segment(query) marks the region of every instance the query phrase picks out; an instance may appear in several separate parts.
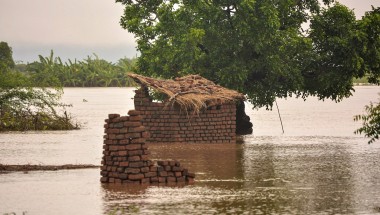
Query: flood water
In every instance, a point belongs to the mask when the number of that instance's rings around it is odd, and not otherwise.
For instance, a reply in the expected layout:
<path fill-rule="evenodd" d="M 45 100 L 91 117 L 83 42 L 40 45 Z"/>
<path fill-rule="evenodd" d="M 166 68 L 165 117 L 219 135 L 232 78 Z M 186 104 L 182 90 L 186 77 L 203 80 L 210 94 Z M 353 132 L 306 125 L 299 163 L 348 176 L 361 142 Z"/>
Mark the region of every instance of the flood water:
<path fill-rule="evenodd" d="M 184 166 L 196 173 L 196 184 L 182 187 L 109 185 L 101 184 L 99 170 L 95 169 L 0 174 L 0 215 L 9 213 L 22 214 L 125 214 L 133 213 L 150 214 L 376 214 L 380 213 L 380 141 L 368 146 L 367 139 L 352 132 L 361 125 L 353 120 L 353 116 L 363 112 L 363 107 L 371 101 L 377 102 L 380 87 L 357 87 L 354 96 L 339 103 L 328 101 L 322 102 L 310 97 L 307 101 L 292 98 L 278 101 L 285 132 L 283 135 L 277 111 L 252 110 L 248 104 L 247 111 L 254 125 L 254 134 L 240 138 L 240 144 L 217 144 L 201 145 L 197 144 L 149 145 L 152 160 L 161 159 L 177 159 Z M 42 164 L 46 165 L 61 164 L 101 164 L 103 125 L 108 113 L 126 114 L 129 109 L 133 109 L 133 88 L 66 88 L 63 101 L 74 105 L 70 111 L 83 126 L 82 130 L 72 131 L 19 132 L 0 133 L 0 164 Z"/>

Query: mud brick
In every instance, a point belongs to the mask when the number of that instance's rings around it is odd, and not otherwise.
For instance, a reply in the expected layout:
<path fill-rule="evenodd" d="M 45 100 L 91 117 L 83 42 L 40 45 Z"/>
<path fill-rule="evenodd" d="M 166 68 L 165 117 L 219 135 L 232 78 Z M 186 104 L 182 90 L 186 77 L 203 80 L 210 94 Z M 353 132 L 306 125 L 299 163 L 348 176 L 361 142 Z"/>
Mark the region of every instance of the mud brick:
<path fill-rule="evenodd" d="M 110 140 L 115 140 L 116 138 L 116 134 L 110 134 L 106 136 L 108 137 L 107 138 Z"/>
<path fill-rule="evenodd" d="M 148 150 L 148 146 L 144 143 L 141 143 L 143 151 L 144 150 Z"/>
<path fill-rule="evenodd" d="M 151 154 L 149 150 L 144 150 L 143 153 L 145 155 L 150 155 Z"/>
<path fill-rule="evenodd" d="M 119 115 L 121 114 L 109 114 L 108 117 L 109 119 L 113 119 L 121 116 Z"/>
<path fill-rule="evenodd" d="M 149 138 L 150 136 L 149 132 L 145 131 L 143 132 L 142 133 L 142 137 L 145 138 Z"/>
<path fill-rule="evenodd" d="M 115 179 L 115 183 L 122 183 L 122 180 L 120 179 Z"/>
<path fill-rule="evenodd" d="M 99 168 L 103 171 L 107 170 L 107 166 L 101 166 L 101 168 Z"/>
<path fill-rule="evenodd" d="M 186 181 L 185 177 L 177 177 L 177 182 L 185 182 Z"/>
<path fill-rule="evenodd" d="M 161 183 L 166 183 L 166 177 L 158 177 L 158 182 Z"/>
<path fill-rule="evenodd" d="M 130 161 L 140 161 L 141 160 L 140 156 L 132 156 L 127 159 Z"/>
<path fill-rule="evenodd" d="M 144 138 L 138 138 L 137 139 L 133 139 L 132 138 L 131 143 L 139 144 L 142 144 L 146 142 L 146 139 Z"/>
<path fill-rule="evenodd" d="M 141 183 L 144 184 L 149 184 L 150 182 L 150 178 L 143 178 L 142 180 L 141 178 Z"/>
<path fill-rule="evenodd" d="M 186 176 L 191 178 L 195 178 L 195 174 L 193 173 L 188 172 Z"/>
<path fill-rule="evenodd" d="M 108 119 L 103 120 L 106 122 L 104 123 L 109 123 L 111 121 Z"/>
<path fill-rule="evenodd" d="M 142 167 L 141 170 L 142 174 L 143 173 L 149 172 L 150 168 L 148 167 Z"/>
<path fill-rule="evenodd" d="M 101 170 L 101 176 L 108 176 L 108 171 L 103 170 L 102 172 Z"/>
<path fill-rule="evenodd" d="M 109 148 L 110 151 L 117 151 L 118 150 L 118 146 L 116 145 L 110 145 Z"/>
<path fill-rule="evenodd" d="M 158 166 L 157 169 L 158 172 L 164 171 L 164 168 L 162 166 Z"/>
<path fill-rule="evenodd" d="M 137 161 L 133 162 L 129 162 L 129 167 L 135 168 L 139 168 L 144 166 L 144 162 L 142 161 Z"/>
<path fill-rule="evenodd" d="M 190 184 L 194 184 L 194 178 L 191 178 L 187 177 L 186 180 L 187 183 Z"/>
<path fill-rule="evenodd" d="M 170 171 L 169 173 L 168 171 L 168 176 L 173 176 L 174 177 L 175 176 L 174 172 Z"/>
<path fill-rule="evenodd" d="M 124 127 L 124 123 L 122 122 L 117 122 L 119 123 L 114 123 L 113 127 L 116 128 L 123 128 Z M 120 117 L 119 119 L 121 119 Z"/>
<path fill-rule="evenodd" d="M 143 175 L 147 178 L 152 177 L 156 177 L 157 176 L 157 172 L 148 172 Z"/>
<path fill-rule="evenodd" d="M 127 167 L 131 165 L 130 164 L 128 161 L 123 161 L 125 162 L 121 162 L 120 161 L 119 166 L 123 167 Z"/>
<path fill-rule="evenodd" d="M 124 121 L 124 126 L 127 127 L 138 127 L 142 125 L 141 122 L 137 121 L 126 121 L 125 123 Z"/>
<path fill-rule="evenodd" d="M 123 116 L 119 117 L 118 121 L 121 122 L 129 121 L 129 116 Z"/>
<path fill-rule="evenodd" d="M 128 157 L 126 156 L 121 156 L 123 157 L 118 157 L 118 160 L 119 162 L 128 161 Z"/>
<path fill-rule="evenodd" d="M 134 139 L 141 138 L 141 133 L 135 133 L 137 132 L 133 133 L 128 133 L 124 135 L 126 139 L 127 138 L 131 138 Z"/>
<path fill-rule="evenodd" d="M 112 166 L 107 166 L 107 171 L 110 171 L 108 172 L 112 171 Z"/>
<path fill-rule="evenodd" d="M 167 177 L 167 182 L 176 182 L 177 181 L 176 177 Z"/>
<path fill-rule="evenodd" d="M 109 183 L 115 183 L 115 178 L 110 178 L 108 179 Z"/>
<path fill-rule="evenodd" d="M 137 116 L 130 116 L 129 119 L 131 121 L 141 121 L 142 119 L 143 118 L 139 115 L 135 115 Z"/>
<path fill-rule="evenodd" d="M 173 166 L 172 169 L 172 171 L 177 172 L 182 172 L 183 170 L 183 168 L 178 166 Z"/>
<path fill-rule="evenodd" d="M 123 134 L 128 133 L 129 129 L 127 128 L 121 128 L 119 132 L 119 133 Z"/>
<path fill-rule="evenodd" d="M 182 175 L 182 173 L 180 172 L 174 172 L 174 176 L 177 177 L 181 177 Z"/>
<path fill-rule="evenodd" d="M 124 180 L 127 179 L 128 179 L 128 174 L 122 173 L 120 175 L 119 173 L 119 178 Z"/>
<path fill-rule="evenodd" d="M 188 173 L 188 169 L 183 169 L 182 174 L 182 175 L 186 176 Z"/>
<path fill-rule="evenodd" d="M 120 140 L 124 139 L 125 137 L 125 135 L 123 134 L 117 134 L 115 138 L 115 139 Z"/>
<path fill-rule="evenodd" d="M 108 177 L 101 177 L 100 181 L 103 183 L 107 183 L 108 181 Z"/>
<path fill-rule="evenodd" d="M 118 149 L 119 151 L 126 150 L 126 146 L 122 145 L 118 145 Z"/>
<path fill-rule="evenodd" d="M 151 177 L 150 180 L 152 183 L 157 182 L 159 182 L 159 178 L 157 177 Z"/>
<path fill-rule="evenodd" d="M 141 172 L 140 168 L 126 168 L 125 171 L 125 173 L 130 174 L 136 174 Z"/>
<path fill-rule="evenodd" d="M 171 166 L 175 166 L 176 162 L 177 161 L 169 161 L 169 165 Z"/>
<path fill-rule="evenodd" d="M 141 155 L 141 160 L 144 161 L 148 161 L 149 160 L 149 156 L 147 155 Z"/>
<path fill-rule="evenodd" d="M 121 156 L 127 156 L 128 155 L 128 151 L 124 150 L 122 151 L 118 151 L 118 155 Z"/>
<path fill-rule="evenodd" d="M 131 127 L 129 128 L 129 132 L 144 132 L 146 130 L 144 126 L 140 126 L 138 127 Z"/>
<path fill-rule="evenodd" d="M 119 173 L 123 173 L 125 170 L 125 168 L 123 167 L 118 167 L 117 170 Z"/>
<path fill-rule="evenodd" d="M 111 170 L 112 172 L 116 172 L 117 171 L 117 167 L 116 166 L 112 166 Z"/>
<path fill-rule="evenodd" d="M 103 143 L 107 145 L 113 144 L 113 141 L 111 140 L 104 140 Z"/>
<path fill-rule="evenodd" d="M 141 114 L 140 111 L 134 110 L 129 110 L 128 113 L 129 116 L 136 116 Z"/>
<path fill-rule="evenodd" d="M 107 145 L 103 145 L 103 149 L 106 151 L 102 151 L 105 152 L 109 150 L 109 146 Z M 106 153 L 102 153 L 104 154 Z"/>
<path fill-rule="evenodd" d="M 175 161 L 175 165 L 176 167 L 180 167 L 180 162 L 179 161 Z"/>
<path fill-rule="evenodd" d="M 129 184 L 135 185 L 139 185 L 140 184 L 140 180 L 124 180 L 124 183 Z"/>
<path fill-rule="evenodd" d="M 146 160 L 148 161 L 144 161 L 145 166 L 149 166 L 147 167 L 153 166 L 153 162 L 150 160 Z"/>
<path fill-rule="evenodd" d="M 158 167 L 156 166 L 151 166 L 150 169 L 151 172 L 157 172 L 158 171 Z"/>
<path fill-rule="evenodd" d="M 160 171 L 162 172 L 158 172 L 159 176 L 163 177 L 167 177 L 168 176 L 168 172 L 166 171 Z"/>
<path fill-rule="evenodd" d="M 138 174 L 129 174 L 128 177 L 129 180 L 140 180 L 144 178 L 144 174 L 140 174 L 142 173 Z"/>
<path fill-rule="evenodd" d="M 141 144 L 128 144 L 130 145 L 126 145 L 125 148 L 127 150 L 137 150 L 141 149 Z"/>
<path fill-rule="evenodd" d="M 120 131 L 120 129 L 112 128 L 108 128 L 110 129 L 105 129 L 105 133 L 110 134 L 118 134 Z"/>
<path fill-rule="evenodd" d="M 143 150 L 130 150 L 129 152 L 128 150 L 128 155 L 131 156 L 139 155 L 143 155 Z"/>
<path fill-rule="evenodd" d="M 168 165 L 168 161 L 157 161 L 157 164 L 160 166 L 167 166 Z"/>
<path fill-rule="evenodd" d="M 129 139 L 124 139 L 122 140 L 121 141 L 120 139 L 119 144 L 127 145 L 125 144 L 130 144 L 131 142 L 131 140 Z"/>
<path fill-rule="evenodd" d="M 171 171 L 171 166 L 164 166 L 165 171 Z"/>

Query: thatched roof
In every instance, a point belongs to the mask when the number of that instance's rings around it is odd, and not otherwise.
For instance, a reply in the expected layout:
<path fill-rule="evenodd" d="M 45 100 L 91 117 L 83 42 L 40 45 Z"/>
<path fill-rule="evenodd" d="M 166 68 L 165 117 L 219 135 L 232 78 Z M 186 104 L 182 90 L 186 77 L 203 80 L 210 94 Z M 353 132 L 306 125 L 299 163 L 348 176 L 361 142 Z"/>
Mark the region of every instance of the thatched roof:
<path fill-rule="evenodd" d="M 197 112 L 202 109 L 210 106 L 223 104 L 227 102 L 242 100 L 246 100 L 245 99 L 244 95 L 236 91 L 225 88 L 215 84 L 215 83 L 202 77 L 198 75 L 190 75 L 179 78 L 172 80 L 163 80 L 146 77 L 141 75 L 133 74 L 129 74 L 128 76 L 134 79 L 136 82 L 142 86 L 148 87 L 160 93 L 167 94 L 169 103 L 174 102 L 178 103 L 182 108 L 189 110 L 193 110 Z"/>

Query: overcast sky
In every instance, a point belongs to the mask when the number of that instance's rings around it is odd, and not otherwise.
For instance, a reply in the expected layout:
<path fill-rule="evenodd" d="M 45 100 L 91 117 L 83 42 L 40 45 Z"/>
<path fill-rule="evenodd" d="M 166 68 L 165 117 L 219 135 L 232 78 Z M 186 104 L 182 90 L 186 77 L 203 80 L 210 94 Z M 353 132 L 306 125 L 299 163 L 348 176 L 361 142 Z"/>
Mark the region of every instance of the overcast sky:
<path fill-rule="evenodd" d="M 104 59 L 115 62 L 122 57 L 133 57 L 137 55 L 135 41 L 133 36 L 119 26 L 119 21 L 123 11 L 123 6 L 113 0 L 0 0 L 0 41 L 6 41 L 12 48 L 15 61 L 31 62 L 38 59 L 38 55 L 48 56 L 51 49 L 54 50 L 55 56 L 59 56 L 63 59 L 77 59 L 81 60 L 89 55 L 95 53 Z M 371 9 L 371 5 L 378 7 L 380 6 L 380 0 L 340 0 L 341 3 L 353 9 L 359 18 L 367 11 Z"/>

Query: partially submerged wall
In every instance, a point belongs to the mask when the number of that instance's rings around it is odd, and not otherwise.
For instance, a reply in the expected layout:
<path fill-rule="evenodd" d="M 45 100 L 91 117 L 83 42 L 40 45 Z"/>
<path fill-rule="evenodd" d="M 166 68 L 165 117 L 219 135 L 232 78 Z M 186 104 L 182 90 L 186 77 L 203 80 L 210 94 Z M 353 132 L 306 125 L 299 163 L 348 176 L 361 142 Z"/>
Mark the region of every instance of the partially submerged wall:
<path fill-rule="evenodd" d="M 197 115 L 193 115 L 191 111 L 187 112 L 183 110 L 177 105 L 167 105 L 163 103 L 152 102 L 150 97 L 146 88 L 142 87 L 140 89 L 135 91 L 134 103 L 136 111 L 139 111 L 142 117 L 142 123 L 150 135 L 147 141 L 154 143 L 236 143 L 236 104 L 233 102 L 211 107 L 206 110 L 204 110 Z"/>
<path fill-rule="evenodd" d="M 145 127 L 141 123 L 141 118 L 138 111 L 131 110 L 128 114 L 131 116 L 121 116 L 117 114 L 109 114 L 109 118 L 105 120 L 105 132 L 103 148 L 103 154 L 101 172 L 101 182 L 106 183 L 143 183 L 152 184 L 171 183 L 186 182 L 193 183 L 195 175 L 182 167 L 178 161 L 158 161 L 156 166 L 149 158 L 149 152 L 147 147 L 145 141 L 149 134 L 145 131 Z"/>

